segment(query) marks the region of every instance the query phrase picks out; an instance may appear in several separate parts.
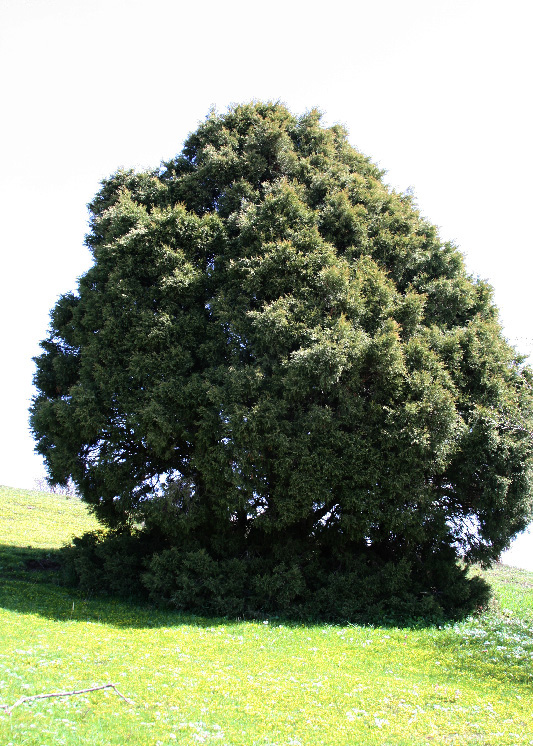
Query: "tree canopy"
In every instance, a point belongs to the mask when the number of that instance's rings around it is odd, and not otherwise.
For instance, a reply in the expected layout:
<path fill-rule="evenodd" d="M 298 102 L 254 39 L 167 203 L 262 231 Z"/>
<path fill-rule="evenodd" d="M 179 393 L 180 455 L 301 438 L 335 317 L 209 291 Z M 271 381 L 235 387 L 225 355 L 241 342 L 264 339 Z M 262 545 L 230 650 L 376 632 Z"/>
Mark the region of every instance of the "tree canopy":
<path fill-rule="evenodd" d="M 323 127 L 317 110 L 296 118 L 283 105 L 254 103 L 211 114 L 186 141 L 181 154 L 152 172 L 119 171 L 104 181 L 92 204 L 88 242 L 95 264 L 79 281 L 78 293 L 61 296 L 52 312 L 50 332 L 37 359 L 31 425 L 53 483 L 73 479 L 82 497 L 113 533 L 151 537 L 143 583 L 183 608 L 201 605 L 213 611 L 310 608 L 339 617 L 358 616 L 371 603 L 384 610 L 411 603 L 452 612 L 480 600 L 479 584 L 467 580 L 462 563 L 493 562 L 531 515 L 532 400 L 531 372 L 503 336 L 489 285 L 467 274 L 461 254 L 419 213 L 410 196 L 389 190 L 379 169 L 350 145 L 342 126 Z"/>

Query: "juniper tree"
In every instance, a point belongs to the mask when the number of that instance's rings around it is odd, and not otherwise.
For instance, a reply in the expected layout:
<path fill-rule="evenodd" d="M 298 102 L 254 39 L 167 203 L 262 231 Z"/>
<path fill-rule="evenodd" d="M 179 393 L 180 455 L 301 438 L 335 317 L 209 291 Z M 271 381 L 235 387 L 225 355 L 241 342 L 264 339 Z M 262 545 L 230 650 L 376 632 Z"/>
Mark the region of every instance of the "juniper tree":
<path fill-rule="evenodd" d="M 410 196 L 389 190 L 378 167 L 352 147 L 342 126 L 324 127 L 316 110 L 296 118 L 282 105 L 258 103 L 211 114 L 186 141 L 181 154 L 150 172 L 120 171 L 105 181 L 90 207 L 91 229 L 87 239 L 95 264 L 79 281 L 78 293 L 62 296 L 51 313 L 51 327 L 37 364 L 31 425 L 53 482 L 74 481 L 80 494 L 101 520 L 116 531 L 142 523 L 145 534 L 156 537 L 145 582 L 155 594 L 171 596 L 179 607 L 203 604 L 209 610 L 313 608 L 338 616 L 356 616 L 371 604 L 382 610 L 410 605 L 451 611 L 471 606 L 480 593 L 457 563 L 491 563 L 527 523 L 531 509 L 531 372 L 504 339 L 489 285 L 466 274 L 462 256 L 417 210 Z"/>

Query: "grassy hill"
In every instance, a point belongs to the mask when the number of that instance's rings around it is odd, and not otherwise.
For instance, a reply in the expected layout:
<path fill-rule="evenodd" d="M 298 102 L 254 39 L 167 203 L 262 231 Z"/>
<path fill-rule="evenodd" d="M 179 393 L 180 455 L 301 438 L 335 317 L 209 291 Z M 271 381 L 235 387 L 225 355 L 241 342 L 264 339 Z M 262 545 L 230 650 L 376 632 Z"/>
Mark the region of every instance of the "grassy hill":
<path fill-rule="evenodd" d="M 276 619 L 242 622 L 237 620 L 190 617 L 102 597 L 87 597 L 58 584 L 58 548 L 72 537 L 97 526 L 78 499 L 0 487 L 0 705 L 13 705 L 22 697 L 115 684 L 117 689 L 101 689 L 72 696 L 30 700 L 0 712 L 0 743 L 9 746 L 82 746 L 161 746 L 204 743 L 230 746 L 401 745 L 438 744 L 507 746 L 533 743 L 533 573 L 500 566 L 487 573 L 496 593 L 491 607 L 483 616 L 440 628 L 412 629 L 318 625 L 285 625 Z"/>

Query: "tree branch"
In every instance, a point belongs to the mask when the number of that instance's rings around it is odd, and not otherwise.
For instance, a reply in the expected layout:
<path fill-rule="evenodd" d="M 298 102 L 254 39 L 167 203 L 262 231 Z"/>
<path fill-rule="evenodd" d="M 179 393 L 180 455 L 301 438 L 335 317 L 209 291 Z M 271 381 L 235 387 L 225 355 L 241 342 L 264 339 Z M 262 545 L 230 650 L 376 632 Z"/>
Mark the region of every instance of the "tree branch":
<path fill-rule="evenodd" d="M 12 705 L 0 705 L 0 709 L 4 709 L 9 715 L 14 708 L 24 703 L 32 700 L 56 697 L 66 697 L 109 688 L 113 689 L 120 697 L 130 704 L 134 704 L 131 700 L 125 697 L 117 688 L 115 684 L 111 683 L 95 686 L 83 689 L 64 692 L 46 693 L 22 697 Z"/>

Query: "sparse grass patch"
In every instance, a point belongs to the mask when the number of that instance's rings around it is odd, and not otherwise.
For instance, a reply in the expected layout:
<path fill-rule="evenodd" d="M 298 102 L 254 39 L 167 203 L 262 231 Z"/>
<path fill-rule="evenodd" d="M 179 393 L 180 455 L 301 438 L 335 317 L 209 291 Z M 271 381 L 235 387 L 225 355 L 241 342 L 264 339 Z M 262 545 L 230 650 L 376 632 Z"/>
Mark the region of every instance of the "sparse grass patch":
<path fill-rule="evenodd" d="M 78 746 L 89 743 L 98 746 L 159 746 L 215 743 L 230 746 L 378 746 L 466 745 L 508 746 L 533 743 L 531 716 L 533 673 L 533 623 L 530 616 L 532 574 L 495 568 L 497 600 L 491 613 L 443 628 L 406 629 L 371 627 L 285 624 L 276 619 L 249 622 L 193 617 L 101 597 L 88 598 L 54 583 L 54 568 L 33 569 L 24 564 L 38 550 L 52 557 L 78 519 L 88 531 L 82 502 L 3 489 L 0 522 L 2 581 L 0 588 L 0 704 L 11 704 L 24 695 L 74 689 L 112 682 L 135 704 L 130 705 L 108 690 L 59 699 L 33 701 L 18 707 L 9 715 L 0 710 L 0 742 L 8 746 Z M 29 499 L 43 510 L 33 514 L 34 540 L 27 520 L 4 520 L 24 513 L 23 502 Z M 520 594 L 524 593 L 525 615 L 521 613 Z M 68 511 L 80 511 L 75 519 Z"/>

